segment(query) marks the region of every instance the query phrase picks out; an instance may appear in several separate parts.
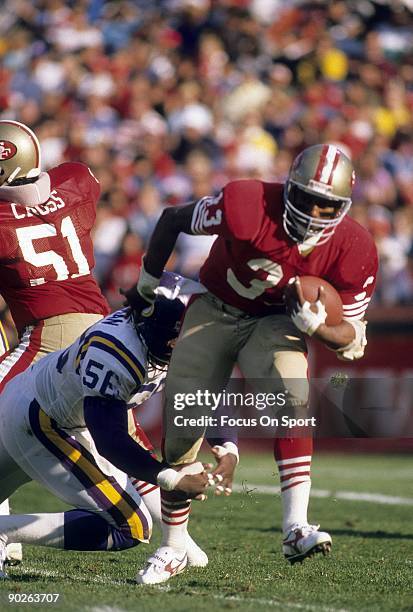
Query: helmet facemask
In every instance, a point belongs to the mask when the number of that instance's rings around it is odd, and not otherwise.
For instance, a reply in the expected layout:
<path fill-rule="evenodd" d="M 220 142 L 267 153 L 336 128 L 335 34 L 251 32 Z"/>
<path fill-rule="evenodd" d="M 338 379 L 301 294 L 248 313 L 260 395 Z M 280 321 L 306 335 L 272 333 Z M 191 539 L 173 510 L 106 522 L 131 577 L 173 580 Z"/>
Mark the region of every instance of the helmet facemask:
<path fill-rule="evenodd" d="M 142 328 L 137 327 L 138 331 L 142 337 L 146 345 L 148 362 L 153 368 L 159 369 L 163 369 L 168 366 L 172 355 L 172 351 L 174 347 L 179 331 L 171 333 L 171 330 L 165 327 L 157 325 L 156 328 L 150 324 L 143 324 Z"/>
<path fill-rule="evenodd" d="M 327 242 L 334 233 L 336 228 L 341 222 L 349 210 L 351 205 L 351 198 L 329 198 L 315 192 L 307 190 L 300 185 L 296 184 L 292 181 L 287 181 L 284 188 L 284 206 L 283 225 L 286 232 L 295 242 L 302 243 L 314 238 L 314 245 L 318 246 Z M 316 205 L 320 211 L 320 216 L 316 217 L 311 214 Z M 334 211 L 330 211 L 324 216 L 322 211 L 327 208 L 328 209 L 334 208 Z"/>

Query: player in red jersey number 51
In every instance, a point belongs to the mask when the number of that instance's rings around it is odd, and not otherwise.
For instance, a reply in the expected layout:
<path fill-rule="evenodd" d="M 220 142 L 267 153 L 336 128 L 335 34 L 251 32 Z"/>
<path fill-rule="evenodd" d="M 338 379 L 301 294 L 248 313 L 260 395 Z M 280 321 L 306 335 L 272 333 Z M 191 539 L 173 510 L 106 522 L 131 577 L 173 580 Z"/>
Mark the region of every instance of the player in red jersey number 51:
<path fill-rule="evenodd" d="M 80 163 L 64 163 L 45 172 L 41 172 L 41 152 L 37 137 L 26 125 L 10 120 L 1 120 L 0 128 L 0 291 L 10 310 L 19 335 L 19 344 L 14 350 L 2 356 L 0 362 L 0 394 L 11 379 L 47 353 L 67 347 L 90 326 L 109 313 L 107 303 L 91 273 L 94 265 L 93 248 L 90 232 L 95 220 L 97 202 L 100 192 L 98 181 L 87 167 Z M 8 550 L 10 556 L 19 560 L 21 552 Z M 1 513 L 8 513 L 8 502 L 0 508 Z"/>
<path fill-rule="evenodd" d="M 19 335 L 20 345 L 0 364 L 0 391 L 15 374 L 27 368 L 35 358 L 69 344 L 89 326 L 108 313 L 107 303 L 91 273 L 94 264 L 92 240 L 90 234 L 96 216 L 96 205 L 100 192 L 98 181 L 87 167 L 80 163 L 64 163 L 46 172 L 40 171 L 40 146 L 35 134 L 24 125 L 13 121 L 0 120 L 0 291 L 9 307 Z"/>
<path fill-rule="evenodd" d="M 176 393 L 194 393 L 199 388 L 218 390 L 225 388 L 235 363 L 260 392 L 288 391 L 290 406 L 306 408 L 308 397 L 306 336 L 313 336 L 337 352 L 338 357 L 350 360 L 362 357 L 366 342 L 364 315 L 374 288 L 377 269 L 377 254 L 373 239 L 367 231 L 347 215 L 350 206 L 354 175 L 352 163 L 336 146 L 326 144 L 308 147 L 294 161 L 285 185 L 257 180 L 239 180 L 228 183 L 217 197 L 206 197 L 185 206 L 165 210 L 154 230 L 136 290 L 127 292 L 128 298 L 145 314 L 149 314 L 161 273 L 179 233 L 219 235 L 199 275 L 208 292 L 194 300 L 187 310 L 180 335 L 173 353 L 166 384 L 167 412 L 173 412 L 173 400 Z M 275 442 L 275 457 L 280 475 L 283 513 L 284 555 L 292 563 L 318 552 L 325 552 L 331 547 L 331 536 L 308 523 L 307 512 L 310 490 L 310 468 L 312 453 L 312 438 L 279 438 Z M 298 300 L 287 313 L 282 294 L 289 282 L 302 275 L 322 277 L 331 283 L 339 293 L 343 303 L 344 319 L 339 325 L 327 327 L 325 307 L 317 301 L 309 308 Z M 174 465 L 195 461 L 201 439 L 179 438 L 166 429 L 165 459 Z M 165 525 L 162 545 L 180 553 L 177 532 L 186 530 L 186 523 Z M 167 580 L 167 573 L 149 563 L 142 574 L 142 582 L 151 583 Z M 196 408 L 186 407 L 186 416 L 195 416 Z"/>

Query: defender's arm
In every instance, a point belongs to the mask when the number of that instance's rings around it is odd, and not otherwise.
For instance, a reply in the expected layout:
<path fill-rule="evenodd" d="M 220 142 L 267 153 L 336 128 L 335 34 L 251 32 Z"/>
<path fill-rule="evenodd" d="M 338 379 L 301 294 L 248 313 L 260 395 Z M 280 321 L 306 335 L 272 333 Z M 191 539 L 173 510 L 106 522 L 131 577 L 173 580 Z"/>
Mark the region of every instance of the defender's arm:
<path fill-rule="evenodd" d="M 167 464 L 156 460 L 143 448 L 129 436 L 127 420 L 127 405 L 124 401 L 94 396 L 87 396 L 84 400 L 84 418 L 99 453 L 122 471 L 139 479 L 158 485 L 167 490 L 181 491 L 192 497 L 203 494 L 208 484 L 208 479 L 205 472 L 189 475 L 174 470 Z"/>

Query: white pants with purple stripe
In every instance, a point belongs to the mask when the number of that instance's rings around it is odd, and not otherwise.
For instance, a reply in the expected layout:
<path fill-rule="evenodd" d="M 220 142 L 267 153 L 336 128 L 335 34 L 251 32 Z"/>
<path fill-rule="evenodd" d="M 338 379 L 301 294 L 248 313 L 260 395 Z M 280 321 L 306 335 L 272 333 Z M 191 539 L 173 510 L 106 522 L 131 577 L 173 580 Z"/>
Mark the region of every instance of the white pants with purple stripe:
<path fill-rule="evenodd" d="M 88 429 L 66 430 L 58 427 L 34 400 L 34 394 L 28 371 L 10 382 L 0 396 L 0 503 L 24 483 L 33 480 L 38 481 L 63 501 L 76 508 L 97 513 L 115 528 L 127 531 L 131 538 L 135 541 L 147 542 L 150 537 L 152 524 L 150 515 L 142 500 L 127 475 L 111 464 L 98 453 Z"/>

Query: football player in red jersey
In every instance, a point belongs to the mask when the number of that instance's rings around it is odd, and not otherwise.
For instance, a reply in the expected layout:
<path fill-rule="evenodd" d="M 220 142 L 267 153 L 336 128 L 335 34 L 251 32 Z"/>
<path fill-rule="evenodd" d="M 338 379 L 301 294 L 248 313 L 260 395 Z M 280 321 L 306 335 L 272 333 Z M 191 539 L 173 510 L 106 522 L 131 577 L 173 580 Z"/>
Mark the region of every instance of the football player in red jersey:
<path fill-rule="evenodd" d="M 108 305 L 91 273 L 94 264 L 92 240 L 90 234 L 96 215 L 96 205 L 100 192 L 98 181 L 87 167 L 80 163 L 64 163 L 46 172 L 41 172 L 40 145 L 34 133 L 27 126 L 14 121 L 2 120 L 0 127 L 0 291 L 10 310 L 19 335 L 20 342 L 16 349 L 2 359 L 0 366 L 0 391 L 15 374 L 25 369 L 40 356 L 68 345 L 88 327 L 109 313 Z"/>
<path fill-rule="evenodd" d="M 41 357 L 53 351 L 66 347 L 91 325 L 109 313 L 108 305 L 91 273 L 94 265 L 93 248 L 90 232 L 95 219 L 97 202 L 100 192 L 98 181 L 87 167 L 80 163 L 64 163 L 46 172 L 41 172 L 41 151 L 37 137 L 26 125 L 10 120 L 0 120 L 0 291 L 10 310 L 19 335 L 19 344 L 13 351 L 4 353 L 0 360 L 0 393 L 11 379 Z M 15 546 L 9 551 L 10 561 L 21 559 L 21 548 Z M 4 503 L 0 511 L 8 513 L 8 502 Z"/>
<path fill-rule="evenodd" d="M 150 316 L 156 287 L 179 233 L 218 235 L 199 276 L 208 292 L 194 299 L 187 309 L 180 335 L 173 353 L 166 385 L 166 415 L 173 413 L 174 394 L 193 392 L 202 386 L 211 389 L 224 389 L 236 361 L 246 379 L 261 381 L 260 390 L 288 389 L 292 405 L 306 406 L 308 397 L 306 336 L 313 336 L 337 352 L 337 356 L 350 360 L 362 357 L 366 341 L 364 315 L 374 288 L 377 269 L 377 254 L 373 240 L 369 233 L 347 215 L 351 202 L 354 173 L 351 161 L 335 146 L 326 144 L 308 147 L 294 161 L 285 185 L 257 180 L 239 180 L 228 183 L 217 197 L 205 197 L 194 203 L 164 211 L 153 233 L 137 285 L 126 293 L 128 299 L 143 315 Z M 284 438 L 275 440 L 275 457 L 280 473 L 283 514 L 283 553 L 291 563 L 331 547 L 331 536 L 308 523 L 307 512 L 310 490 L 311 438 Z M 338 326 L 327 326 L 322 296 L 310 308 L 299 299 L 300 287 L 287 314 L 282 295 L 288 283 L 302 275 L 312 275 L 324 278 L 336 288 L 342 299 L 345 318 Z M 168 559 L 180 554 L 187 521 L 174 520 L 170 496 L 162 491 L 164 518 L 162 546 L 157 557 Z M 202 439 L 178 438 L 167 428 L 165 434 L 165 459 L 173 465 L 195 461 Z M 141 583 L 163 582 L 169 578 L 167 568 L 149 563 L 141 574 Z"/>

